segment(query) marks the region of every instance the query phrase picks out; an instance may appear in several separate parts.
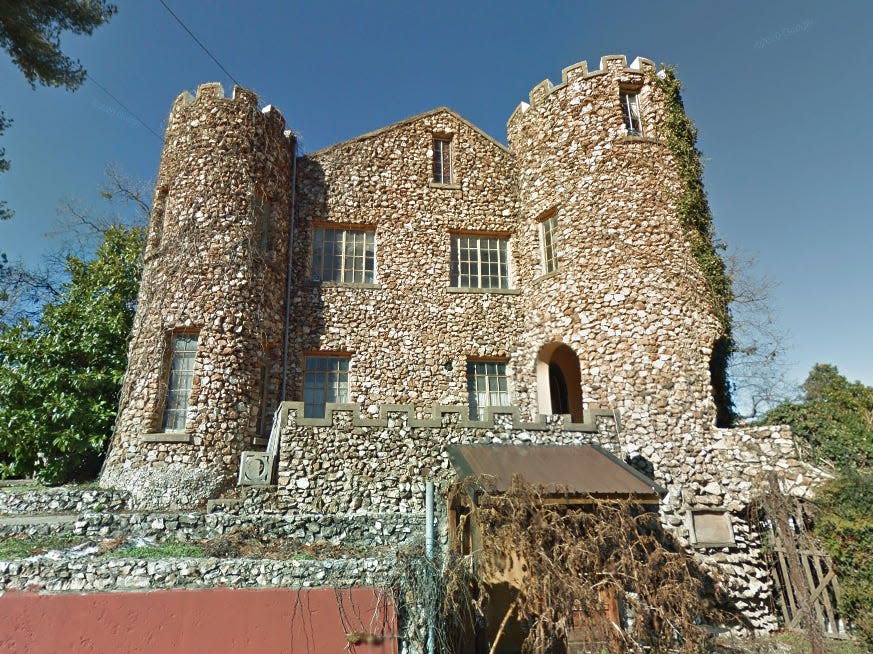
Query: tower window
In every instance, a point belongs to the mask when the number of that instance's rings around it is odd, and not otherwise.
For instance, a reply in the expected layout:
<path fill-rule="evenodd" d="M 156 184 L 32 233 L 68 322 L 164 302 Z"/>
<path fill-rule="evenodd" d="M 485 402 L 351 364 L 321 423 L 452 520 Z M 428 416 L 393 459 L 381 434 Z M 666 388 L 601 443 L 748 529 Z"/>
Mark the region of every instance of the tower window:
<path fill-rule="evenodd" d="M 356 284 L 373 283 L 375 271 L 375 231 L 371 229 L 354 229 L 317 227 L 313 230 L 312 251 L 312 281 L 332 281 Z"/>
<path fill-rule="evenodd" d="M 451 160 L 451 138 L 441 137 L 435 137 L 433 140 L 433 182 L 441 184 L 452 184 L 453 178 Z"/>
<path fill-rule="evenodd" d="M 542 265 L 544 275 L 553 272 L 557 269 L 557 245 L 556 241 L 557 235 L 557 213 L 555 212 L 539 223 Z"/>
<path fill-rule="evenodd" d="M 641 116 L 639 106 L 639 94 L 636 92 L 630 92 L 622 91 L 620 95 L 624 121 L 628 134 L 638 136 L 642 135 L 642 131 Z"/>
<path fill-rule="evenodd" d="M 349 367 L 349 356 L 319 356 L 305 356 L 304 387 L 304 418 L 323 418 L 325 414 L 325 403 L 347 403 L 349 399 L 348 373 Z"/>
<path fill-rule="evenodd" d="M 508 238 L 473 234 L 457 234 L 452 236 L 451 249 L 451 286 L 457 288 L 509 288 Z"/>
<path fill-rule="evenodd" d="M 184 431 L 189 402 L 193 381 L 193 371 L 198 343 L 198 333 L 176 333 L 172 338 L 164 411 L 162 421 L 162 431 Z"/>
<path fill-rule="evenodd" d="M 506 367 L 506 363 L 498 361 L 478 361 L 472 360 L 467 362 L 467 381 L 470 418 L 474 420 L 479 418 L 480 410 L 485 407 L 506 406 L 510 405 Z"/>

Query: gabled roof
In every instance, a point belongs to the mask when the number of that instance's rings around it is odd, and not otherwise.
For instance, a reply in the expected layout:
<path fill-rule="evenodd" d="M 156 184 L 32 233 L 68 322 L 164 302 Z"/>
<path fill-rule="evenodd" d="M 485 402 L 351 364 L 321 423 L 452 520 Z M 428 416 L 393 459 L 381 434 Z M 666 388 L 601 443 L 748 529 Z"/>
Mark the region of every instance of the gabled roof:
<path fill-rule="evenodd" d="M 334 144 L 307 154 L 307 156 L 313 156 L 344 145 L 373 138 L 391 131 L 411 124 L 423 119 L 439 113 L 448 113 L 503 151 L 510 152 L 507 147 L 455 111 L 446 106 L 442 106 L 407 118 L 370 132 Z"/>
<path fill-rule="evenodd" d="M 665 494 L 666 490 L 632 467 L 598 446 L 591 444 L 568 446 L 485 445 L 456 445 L 447 447 L 450 460 L 460 478 L 483 475 L 493 477 L 498 491 L 505 491 L 510 487 L 513 476 L 517 474 L 530 485 L 541 488 L 548 494 L 602 497 L 632 496 L 656 499 Z"/>

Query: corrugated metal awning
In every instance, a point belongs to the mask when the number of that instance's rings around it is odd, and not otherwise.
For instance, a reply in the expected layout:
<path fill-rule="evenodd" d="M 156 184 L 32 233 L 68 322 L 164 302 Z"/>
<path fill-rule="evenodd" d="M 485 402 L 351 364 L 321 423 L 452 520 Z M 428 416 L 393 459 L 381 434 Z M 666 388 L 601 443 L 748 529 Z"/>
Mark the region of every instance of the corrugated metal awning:
<path fill-rule="evenodd" d="M 509 488 L 513 476 L 517 474 L 530 485 L 544 489 L 546 493 L 599 496 L 640 496 L 655 498 L 662 496 L 666 491 L 640 472 L 598 446 L 589 444 L 569 446 L 530 446 L 486 444 L 482 445 L 454 445 L 447 448 L 452 465 L 460 478 L 483 475 L 494 477 L 497 491 L 504 491 Z"/>

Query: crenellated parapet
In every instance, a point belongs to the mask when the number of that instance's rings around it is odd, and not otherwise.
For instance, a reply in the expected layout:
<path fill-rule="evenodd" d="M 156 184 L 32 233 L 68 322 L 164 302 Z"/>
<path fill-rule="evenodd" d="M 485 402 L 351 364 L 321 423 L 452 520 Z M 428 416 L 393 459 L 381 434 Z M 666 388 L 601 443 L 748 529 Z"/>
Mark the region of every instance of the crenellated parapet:
<path fill-rule="evenodd" d="M 259 99 L 256 93 L 237 85 L 234 86 L 231 97 L 227 98 L 223 86 L 219 81 L 200 84 L 193 95 L 186 90 L 179 94 L 173 103 L 167 125 L 180 121 L 190 121 L 192 114 L 212 111 L 217 107 L 237 113 L 244 112 L 250 112 L 253 116 L 260 113 L 263 121 L 272 127 L 281 131 L 288 140 L 292 139 L 292 132 L 285 132 L 285 120 L 280 111 L 271 105 L 267 105 L 259 109 Z M 194 128 L 198 125 L 188 125 Z"/>
<path fill-rule="evenodd" d="M 587 61 L 584 60 L 564 68 L 561 75 L 561 82 L 555 86 L 548 77 L 533 87 L 529 94 L 529 102 L 521 102 L 509 117 L 508 124 L 512 124 L 520 114 L 525 114 L 532 106 L 536 107 L 547 100 L 551 94 L 560 92 L 566 88 L 571 88 L 576 92 L 584 90 L 585 82 L 607 76 L 615 77 L 622 84 L 642 86 L 646 81 L 647 77 L 656 73 L 657 68 L 654 62 L 645 58 L 637 57 L 628 65 L 625 55 L 609 55 L 600 58 L 600 68 L 589 72 Z"/>
<path fill-rule="evenodd" d="M 303 402 L 283 402 L 280 408 L 282 425 L 290 423 L 302 426 L 318 427 L 343 426 L 378 428 L 398 425 L 398 421 L 409 428 L 439 429 L 451 426 L 475 429 L 494 429 L 545 432 L 558 429 L 570 432 L 595 433 L 601 428 L 603 420 L 609 421 L 617 431 L 622 428 L 618 410 L 599 408 L 585 409 L 582 422 L 574 422 L 571 415 L 538 415 L 535 421 L 525 421 L 518 406 L 486 407 L 481 410 L 482 418 L 470 419 L 468 405 L 450 405 L 434 404 L 429 415 L 421 417 L 417 407 L 405 404 L 383 404 L 371 406 L 364 414 L 357 404 L 328 403 L 325 408 L 325 418 L 303 418 L 304 406 Z"/>

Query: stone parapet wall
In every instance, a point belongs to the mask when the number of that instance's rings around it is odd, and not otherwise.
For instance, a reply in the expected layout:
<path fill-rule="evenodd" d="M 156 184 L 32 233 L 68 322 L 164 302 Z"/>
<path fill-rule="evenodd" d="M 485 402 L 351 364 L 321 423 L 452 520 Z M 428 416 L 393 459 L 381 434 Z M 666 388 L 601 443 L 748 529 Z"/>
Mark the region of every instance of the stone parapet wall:
<path fill-rule="evenodd" d="M 566 445 L 588 443 L 614 445 L 616 437 L 613 412 L 591 412 L 589 423 L 565 424 L 563 417 L 555 416 L 533 424 L 520 421 L 517 409 L 507 408 L 505 413 L 487 411 L 482 421 L 469 421 L 465 407 L 434 407 L 434 417 L 415 418 L 415 407 L 384 407 L 380 418 L 361 417 L 357 407 L 328 407 L 328 418 L 321 420 L 302 419 L 302 403 L 284 403 L 283 409 L 288 415 L 281 441 L 275 501 L 277 505 L 324 513 L 344 512 L 398 511 L 402 513 L 423 511 L 425 482 L 430 479 L 445 487 L 456 477 L 450 466 L 446 446 L 454 444 L 496 443 Z"/>
<path fill-rule="evenodd" d="M 392 565 L 390 560 L 373 558 L 316 560 L 184 558 L 147 561 L 138 559 L 73 559 L 53 560 L 41 557 L 13 561 L 0 561 L 0 591 L 24 590 L 50 592 L 81 592 L 223 587 L 232 588 L 259 588 L 274 587 L 297 588 L 379 586 L 387 577 Z"/>
<path fill-rule="evenodd" d="M 125 509 L 129 497 L 128 492 L 112 489 L 65 487 L 30 489 L 13 487 L 0 487 L 0 515 L 15 515 L 45 513 L 80 513 L 86 511 L 119 511 Z"/>

